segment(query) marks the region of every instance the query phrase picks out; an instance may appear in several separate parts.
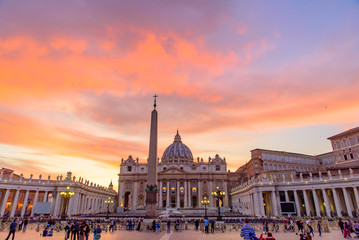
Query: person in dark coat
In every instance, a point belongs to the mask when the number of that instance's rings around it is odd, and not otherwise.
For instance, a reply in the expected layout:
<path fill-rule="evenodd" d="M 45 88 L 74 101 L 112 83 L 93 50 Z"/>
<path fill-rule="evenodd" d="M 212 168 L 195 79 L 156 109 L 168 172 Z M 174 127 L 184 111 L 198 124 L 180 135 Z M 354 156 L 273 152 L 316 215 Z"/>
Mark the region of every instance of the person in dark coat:
<path fill-rule="evenodd" d="M 15 233 L 17 225 L 17 219 L 16 217 L 10 225 L 10 230 L 8 235 L 6 239 L 7 240 L 8 240 L 11 234 L 12 234 L 12 240 L 14 240 Z"/>

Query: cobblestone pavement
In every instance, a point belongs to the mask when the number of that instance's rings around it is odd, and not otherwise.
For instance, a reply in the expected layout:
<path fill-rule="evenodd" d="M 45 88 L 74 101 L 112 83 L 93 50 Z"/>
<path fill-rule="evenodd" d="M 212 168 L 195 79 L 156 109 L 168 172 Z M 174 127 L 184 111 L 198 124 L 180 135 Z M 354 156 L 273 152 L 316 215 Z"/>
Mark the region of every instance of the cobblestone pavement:
<path fill-rule="evenodd" d="M 159 233 L 147 232 L 139 232 L 135 231 L 131 232 L 123 231 L 116 231 L 113 233 L 103 233 L 101 240 L 117 240 L 121 239 L 130 240 L 138 240 L 136 239 L 144 240 L 148 239 L 149 240 L 206 240 L 241 240 L 240 232 L 230 232 L 210 234 L 206 234 L 190 230 L 188 231 L 180 232 L 176 232 L 169 234 L 163 232 Z M 30 230 L 25 233 L 20 232 L 16 232 L 15 236 L 15 240 L 32 240 L 41 239 L 64 240 L 64 232 L 55 232 L 53 237 L 40 237 L 40 233 L 33 230 Z M 317 240 L 321 239 L 326 240 L 339 240 L 344 239 L 340 231 L 338 230 L 334 230 L 329 233 L 324 233 L 320 238 L 316 232 L 313 240 Z M 298 236 L 293 233 L 277 233 L 273 236 L 278 240 L 299 240 L 299 236 Z M 0 232 L 0 240 L 5 239 L 7 235 L 7 232 Z M 92 240 L 93 238 L 93 234 L 91 234 L 89 239 Z"/>

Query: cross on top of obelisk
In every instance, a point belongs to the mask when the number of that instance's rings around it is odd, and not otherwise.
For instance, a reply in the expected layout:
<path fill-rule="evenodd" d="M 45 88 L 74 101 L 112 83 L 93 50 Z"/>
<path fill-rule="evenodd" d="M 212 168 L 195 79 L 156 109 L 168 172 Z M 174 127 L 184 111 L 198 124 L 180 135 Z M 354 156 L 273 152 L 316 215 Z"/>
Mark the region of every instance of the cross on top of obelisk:
<path fill-rule="evenodd" d="M 156 98 L 159 96 L 156 94 L 152 97 L 154 97 L 154 108 L 156 108 Z"/>

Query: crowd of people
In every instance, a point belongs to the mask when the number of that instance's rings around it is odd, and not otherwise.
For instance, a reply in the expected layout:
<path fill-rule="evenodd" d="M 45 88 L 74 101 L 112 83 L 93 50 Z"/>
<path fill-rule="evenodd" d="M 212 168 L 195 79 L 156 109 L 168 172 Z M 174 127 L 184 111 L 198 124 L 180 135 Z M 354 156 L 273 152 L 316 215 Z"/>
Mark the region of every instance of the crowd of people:
<path fill-rule="evenodd" d="M 359 224 L 356 220 L 352 223 L 349 219 L 344 221 L 341 219 L 337 222 L 330 219 L 318 219 L 310 218 L 296 219 L 292 218 L 272 219 L 250 218 L 252 219 L 232 218 L 228 218 L 218 223 L 214 218 L 188 218 L 184 217 L 159 219 L 154 220 L 150 223 L 140 217 L 136 218 L 111 218 L 111 220 L 107 220 L 103 218 L 95 219 L 73 219 L 65 223 L 59 219 L 49 219 L 46 224 L 41 224 L 43 231 L 40 230 L 40 220 L 37 220 L 37 229 L 42 237 L 49 237 L 53 236 L 54 232 L 61 232 L 63 229 L 65 233 L 65 239 L 76 240 L 88 240 L 93 233 L 93 239 L 100 239 L 102 231 L 114 232 L 115 230 L 138 231 L 152 231 L 158 233 L 162 231 L 169 233 L 172 231 L 181 231 L 189 229 L 193 229 L 197 231 L 203 231 L 204 234 L 208 234 L 226 230 L 225 229 L 239 231 L 244 240 L 275 240 L 274 235 L 279 232 L 292 232 L 298 236 L 300 240 L 312 240 L 315 234 L 322 235 L 322 231 L 329 231 L 329 225 L 332 227 L 337 224 L 345 238 L 352 238 L 359 235 Z M 26 218 L 19 219 L 15 218 L 9 225 L 9 232 L 6 240 L 12 239 L 13 240 L 17 231 L 21 231 L 25 232 L 30 220 Z M 260 233 L 256 236 L 255 230 Z"/>

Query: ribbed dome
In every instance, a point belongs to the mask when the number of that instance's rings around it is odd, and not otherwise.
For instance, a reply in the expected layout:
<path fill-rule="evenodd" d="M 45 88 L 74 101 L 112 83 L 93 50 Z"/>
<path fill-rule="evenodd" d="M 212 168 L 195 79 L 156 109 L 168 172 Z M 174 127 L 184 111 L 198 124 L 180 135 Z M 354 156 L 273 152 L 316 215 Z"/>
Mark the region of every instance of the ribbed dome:
<path fill-rule="evenodd" d="M 186 145 L 182 143 L 181 138 L 177 129 L 177 133 L 172 144 L 168 146 L 164 152 L 162 157 L 161 160 L 165 162 L 171 160 L 176 160 L 189 161 L 193 162 L 193 156 L 191 151 Z"/>

